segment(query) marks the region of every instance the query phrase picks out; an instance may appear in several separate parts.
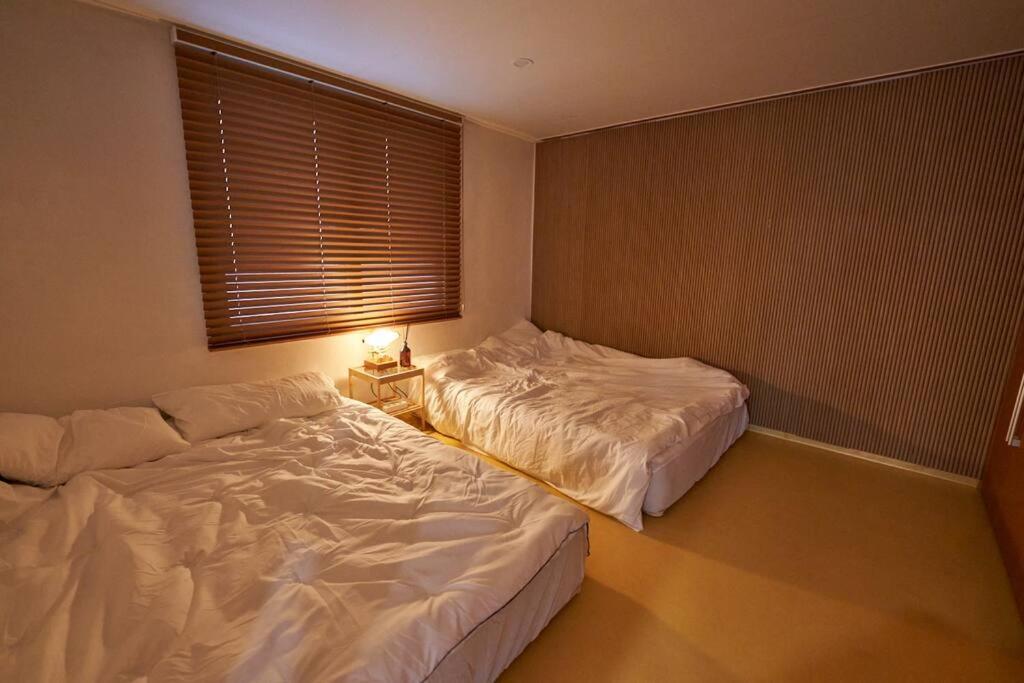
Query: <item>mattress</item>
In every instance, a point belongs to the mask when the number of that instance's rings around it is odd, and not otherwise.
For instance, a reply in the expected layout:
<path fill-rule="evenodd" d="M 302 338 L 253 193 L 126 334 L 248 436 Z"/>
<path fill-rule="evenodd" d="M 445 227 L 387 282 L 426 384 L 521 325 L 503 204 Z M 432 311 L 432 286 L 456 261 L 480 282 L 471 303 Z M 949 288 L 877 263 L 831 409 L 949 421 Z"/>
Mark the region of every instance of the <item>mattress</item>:
<path fill-rule="evenodd" d="M 549 484 L 578 501 L 619 520 L 635 530 L 642 530 L 642 512 L 647 492 L 652 483 L 652 461 L 657 455 L 694 439 L 716 419 L 743 408 L 749 392 L 733 375 L 690 358 L 650 359 L 575 340 L 552 331 L 543 333 L 525 321 L 503 334 L 489 338 L 477 347 L 437 355 L 426 367 L 426 406 L 428 418 L 436 429 Z M 676 485 L 662 498 L 681 493 Z"/>
<path fill-rule="evenodd" d="M 584 573 L 584 562 L 589 550 L 587 531 L 585 527 L 571 533 L 533 579 L 510 601 L 477 627 L 461 642 L 446 655 L 427 680 L 433 683 L 482 683 L 495 680 L 538 635 L 569 600 L 579 592 Z"/>
<path fill-rule="evenodd" d="M 660 516 L 710 470 L 727 450 L 745 431 L 749 421 L 747 408 L 745 404 L 733 411 L 717 418 L 694 436 L 666 449 L 650 460 L 651 480 L 644 499 L 643 511 L 653 516 Z"/>
<path fill-rule="evenodd" d="M 133 468 L 82 473 L 57 490 L 0 484 L 0 680 L 177 680 L 429 681 L 493 679 L 579 588 L 586 541 L 586 514 L 530 483 L 439 442 L 367 406 L 347 400 L 342 408 L 310 419 L 284 419 Z"/>

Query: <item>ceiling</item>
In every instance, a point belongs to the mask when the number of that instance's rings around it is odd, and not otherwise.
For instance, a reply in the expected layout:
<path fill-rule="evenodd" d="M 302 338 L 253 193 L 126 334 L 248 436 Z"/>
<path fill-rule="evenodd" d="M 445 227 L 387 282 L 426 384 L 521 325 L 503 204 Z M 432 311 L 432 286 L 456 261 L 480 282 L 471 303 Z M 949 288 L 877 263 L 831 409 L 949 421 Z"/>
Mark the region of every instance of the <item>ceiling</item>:
<path fill-rule="evenodd" d="M 624 122 L 1024 48 L 1024 7 L 1021 0 L 773 0 L 734 2 L 722 0 L 394 0 L 387 2 L 328 0 L 92 0 L 150 17 L 182 23 L 274 51 L 460 112 L 477 121 L 535 140 Z M 511 63 L 521 56 L 535 60 L 532 66 L 516 69 Z"/>

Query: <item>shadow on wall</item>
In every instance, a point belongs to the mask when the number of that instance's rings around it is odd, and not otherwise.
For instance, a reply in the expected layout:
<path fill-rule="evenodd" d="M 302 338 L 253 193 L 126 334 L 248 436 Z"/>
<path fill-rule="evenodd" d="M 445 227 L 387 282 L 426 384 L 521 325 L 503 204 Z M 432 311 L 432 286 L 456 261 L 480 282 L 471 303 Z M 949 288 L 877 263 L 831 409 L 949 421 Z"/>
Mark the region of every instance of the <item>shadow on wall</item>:
<path fill-rule="evenodd" d="M 736 376 L 750 388 L 749 408 L 751 424 L 788 433 L 840 447 L 858 450 L 901 460 L 910 463 L 935 467 L 935 463 L 941 461 L 943 454 L 934 449 L 926 448 L 927 444 L 915 443 L 904 436 L 860 416 L 845 412 L 829 402 L 798 393 L 759 377 L 736 372 Z M 771 397 L 770 403 L 759 397 Z"/>

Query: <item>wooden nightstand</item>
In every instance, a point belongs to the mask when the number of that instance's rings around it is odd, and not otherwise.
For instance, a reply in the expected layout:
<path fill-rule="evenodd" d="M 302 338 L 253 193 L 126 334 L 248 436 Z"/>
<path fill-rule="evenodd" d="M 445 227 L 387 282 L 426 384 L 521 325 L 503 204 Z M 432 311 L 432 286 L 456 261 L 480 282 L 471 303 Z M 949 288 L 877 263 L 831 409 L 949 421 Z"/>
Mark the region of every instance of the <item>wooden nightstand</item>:
<path fill-rule="evenodd" d="M 422 367 L 397 367 L 384 370 L 371 370 L 360 366 L 349 368 L 349 397 L 354 399 L 354 380 L 357 378 L 368 383 L 373 399 L 368 403 L 391 415 L 396 416 L 418 412 L 421 429 L 426 430 L 425 409 L 425 386 L 424 371 Z M 419 401 L 415 401 L 408 393 L 393 385 L 398 382 L 415 379 L 420 377 Z M 385 397 L 385 386 L 391 394 Z"/>

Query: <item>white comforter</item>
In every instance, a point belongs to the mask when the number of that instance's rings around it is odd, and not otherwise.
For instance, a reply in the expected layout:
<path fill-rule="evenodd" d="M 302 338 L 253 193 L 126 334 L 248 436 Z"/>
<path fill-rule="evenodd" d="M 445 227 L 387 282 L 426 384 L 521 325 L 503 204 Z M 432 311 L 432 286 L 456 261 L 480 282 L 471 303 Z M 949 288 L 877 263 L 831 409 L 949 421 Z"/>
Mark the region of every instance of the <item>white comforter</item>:
<path fill-rule="evenodd" d="M 311 419 L 279 420 L 241 435 L 220 439 L 136 468 L 85 473 L 54 491 L 0 484 L 0 681 L 178 680 L 421 681 L 446 653 L 525 585 L 570 533 L 586 523 L 585 514 L 518 477 L 501 471 L 360 404 L 348 401 L 343 408 Z"/>
<path fill-rule="evenodd" d="M 730 374 L 690 358 L 648 359 L 608 348 L 589 344 L 549 331 L 542 334 L 525 322 L 475 348 L 442 354 L 432 359 L 428 367 L 426 399 L 429 419 L 435 428 L 547 482 L 577 500 L 614 517 L 634 529 L 642 529 L 642 505 L 650 480 L 650 458 L 681 440 L 698 432 L 715 418 L 742 406 L 749 390 Z"/>

